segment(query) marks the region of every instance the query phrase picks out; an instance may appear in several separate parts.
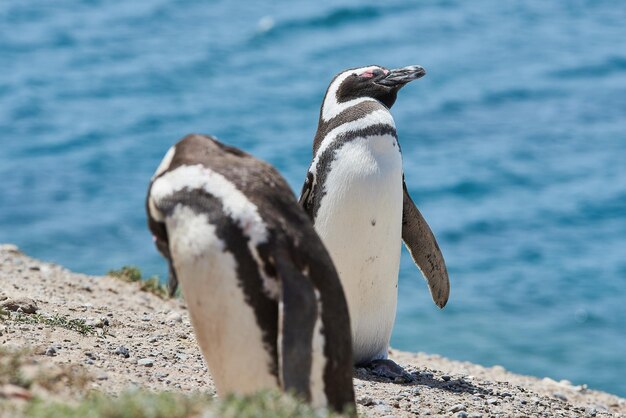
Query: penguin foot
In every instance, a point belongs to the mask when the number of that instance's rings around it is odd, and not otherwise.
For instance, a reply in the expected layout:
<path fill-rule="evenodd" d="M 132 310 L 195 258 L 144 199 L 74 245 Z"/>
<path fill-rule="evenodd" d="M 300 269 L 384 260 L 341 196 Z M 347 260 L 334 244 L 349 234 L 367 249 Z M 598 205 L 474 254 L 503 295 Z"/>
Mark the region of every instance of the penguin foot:
<path fill-rule="evenodd" d="M 392 360 L 386 359 L 379 359 L 372 361 L 364 367 L 373 374 L 380 377 L 391 379 L 400 383 L 410 382 L 415 380 L 413 376 Z"/>

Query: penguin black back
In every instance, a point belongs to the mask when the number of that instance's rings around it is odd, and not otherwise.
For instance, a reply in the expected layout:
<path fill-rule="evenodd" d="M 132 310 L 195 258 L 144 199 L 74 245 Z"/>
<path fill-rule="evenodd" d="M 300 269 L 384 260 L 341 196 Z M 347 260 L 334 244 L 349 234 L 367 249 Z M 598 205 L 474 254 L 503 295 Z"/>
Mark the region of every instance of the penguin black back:
<path fill-rule="evenodd" d="M 354 406 L 349 315 L 342 288 L 330 257 L 286 182 L 273 167 L 239 150 L 202 135 L 188 135 L 169 150 L 152 179 L 147 198 L 148 225 L 155 238 L 157 247 L 170 264 L 170 287 L 174 290 L 180 281 L 197 337 L 219 393 L 247 393 L 272 386 L 292 391 L 317 406 L 327 405 L 338 411 Z"/>

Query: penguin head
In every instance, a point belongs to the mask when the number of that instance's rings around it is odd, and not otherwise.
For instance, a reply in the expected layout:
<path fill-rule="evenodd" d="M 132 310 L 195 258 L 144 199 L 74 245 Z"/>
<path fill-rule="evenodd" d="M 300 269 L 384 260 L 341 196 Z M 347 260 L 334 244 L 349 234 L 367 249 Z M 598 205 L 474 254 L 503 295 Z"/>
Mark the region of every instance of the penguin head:
<path fill-rule="evenodd" d="M 380 66 L 373 65 L 365 67 L 350 69 L 338 74 L 331 83 L 327 91 L 325 101 L 325 105 L 328 100 L 335 100 L 338 104 L 361 98 L 372 98 L 379 101 L 389 108 L 394 104 L 397 96 L 397 92 L 405 85 L 411 81 L 420 78 L 426 74 L 425 70 L 421 66 L 416 65 L 390 70 Z"/>

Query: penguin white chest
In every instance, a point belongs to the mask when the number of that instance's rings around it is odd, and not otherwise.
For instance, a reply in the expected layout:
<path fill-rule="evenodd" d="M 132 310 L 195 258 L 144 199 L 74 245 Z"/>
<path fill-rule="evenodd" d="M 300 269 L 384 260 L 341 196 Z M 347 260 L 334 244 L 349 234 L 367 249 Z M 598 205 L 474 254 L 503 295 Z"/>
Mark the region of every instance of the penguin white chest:
<path fill-rule="evenodd" d="M 216 234 L 215 226 L 210 224 L 206 215 L 196 213 L 187 207 L 180 205 L 175 210 L 173 216 L 166 220 L 170 242 L 171 254 L 188 308 L 197 339 L 210 370 L 219 394 L 232 393 L 249 394 L 261 389 L 278 387 L 277 377 L 270 373 L 271 356 L 264 348 L 263 337 L 252 308 L 246 301 L 237 274 L 237 262 L 233 254 L 228 251 L 225 244 Z"/>
<path fill-rule="evenodd" d="M 351 318 L 354 358 L 356 364 L 378 358 L 386 358 L 389 341 L 395 318 L 397 299 L 397 284 L 400 258 L 403 196 L 402 187 L 402 158 L 396 139 L 391 135 L 379 135 L 362 138 L 357 138 L 345 144 L 336 151 L 323 187 L 324 192 L 315 221 L 315 227 L 328 249 L 338 271 L 346 296 Z"/>

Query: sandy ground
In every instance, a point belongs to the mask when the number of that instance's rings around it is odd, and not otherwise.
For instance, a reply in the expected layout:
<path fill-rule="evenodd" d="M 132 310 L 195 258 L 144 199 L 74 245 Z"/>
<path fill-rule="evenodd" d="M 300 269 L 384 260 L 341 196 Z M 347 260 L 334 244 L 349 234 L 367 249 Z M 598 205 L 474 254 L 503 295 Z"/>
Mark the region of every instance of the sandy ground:
<path fill-rule="evenodd" d="M 153 390 L 166 390 L 214 392 L 214 387 L 195 341 L 184 302 L 176 299 L 162 299 L 150 293 L 139 291 L 136 283 L 127 283 L 113 277 L 95 277 L 71 272 L 60 266 L 33 259 L 21 253 L 14 245 L 0 245 L 0 305 L 21 306 L 24 311 L 34 302 L 38 314 L 63 316 L 70 319 L 85 319 L 99 334 L 85 336 L 75 331 L 49 325 L 20 323 L 10 319 L 0 322 L 0 347 L 32 350 L 37 367 L 78 367 L 85 374 L 88 388 L 114 394 L 133 386 Z M 394 382 L 371 375 L 363 369 L 355 370 L 355 385 L 359 415 L 370 417 L 452 416 L 461 418 L 496 417 L 577 417 L 581 416 L 626 417 L 626 399 L 562 382 L 514 374 L 498 366 L 487 368 L 467 362 L 454 361 L 435 355 L 402 352 L 393 350 L 390 356 L 410 372 L 415 381 L 406 383 Z M 22 396 L 13 394 L 10 388 L 0 386 L 0 401 Z"/>

